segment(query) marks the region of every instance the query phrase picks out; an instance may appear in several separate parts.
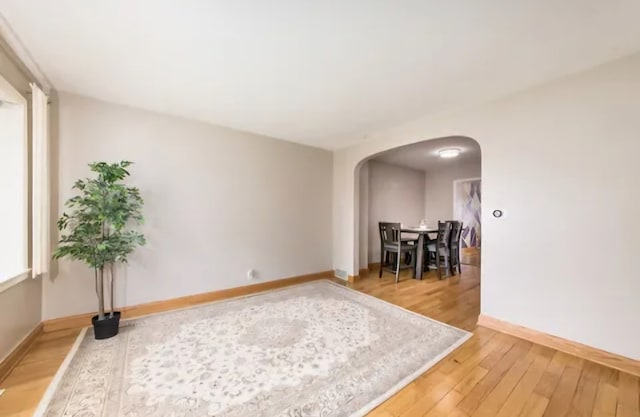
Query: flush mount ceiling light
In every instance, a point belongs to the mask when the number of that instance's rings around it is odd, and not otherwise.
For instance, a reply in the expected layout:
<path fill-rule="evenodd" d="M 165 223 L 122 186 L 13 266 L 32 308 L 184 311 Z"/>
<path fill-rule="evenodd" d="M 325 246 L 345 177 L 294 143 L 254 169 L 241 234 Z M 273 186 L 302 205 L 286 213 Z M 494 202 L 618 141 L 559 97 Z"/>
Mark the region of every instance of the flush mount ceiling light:
<path fill-rule="evenodd" d="M 460 153 L 460 149 L 456 148 L 450 148 L 446 149 L 443 149 L 439 151 L 439 156 L 442 158 L 453 158 L 457 157 Z"/>

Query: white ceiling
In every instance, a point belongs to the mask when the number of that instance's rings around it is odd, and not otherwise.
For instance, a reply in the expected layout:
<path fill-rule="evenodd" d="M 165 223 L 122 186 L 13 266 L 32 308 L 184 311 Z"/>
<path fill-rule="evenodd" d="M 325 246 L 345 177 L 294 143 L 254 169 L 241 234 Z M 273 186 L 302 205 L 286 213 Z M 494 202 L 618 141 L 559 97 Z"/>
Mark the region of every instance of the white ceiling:
<path fill-rule="evenodd" d="M 511 93 L 640 50 L 640 0 L 439 0 L 180 0 L 0 0 L 1 12 L 55 88 L 117 103 L 173 114 L 325 148 L 340 148 L 364 139 L 364 134 L 434 112 L 446 111 Z"/>
<path fill-rule="evenodd" d="M 401 147 L 381 153 L 372 159 L 394 165 L 406 167 L 427 172 L 435 172 L 445 168 L 466 164 L 479 164 L 481 160 L 481 150 L 479 145 L 475 140 L 464 137 L 450 137 L 440 139 L 430 140 Z M 460 155 L 455 158 L 441 158 L 438 151 L 448 148 L 456 148 L 460 150 Z"/>

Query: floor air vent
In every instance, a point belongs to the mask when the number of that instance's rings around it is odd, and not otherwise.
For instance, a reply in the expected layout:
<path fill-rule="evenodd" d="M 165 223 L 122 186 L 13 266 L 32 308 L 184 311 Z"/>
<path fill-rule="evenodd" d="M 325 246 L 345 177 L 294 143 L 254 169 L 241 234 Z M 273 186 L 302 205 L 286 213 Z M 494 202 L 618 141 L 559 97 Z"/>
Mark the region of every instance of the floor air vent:
<path fill-rule="evenodd" d="M 348 275 L 346 271 L 339 269 L 335 269 L 334 273 L 335 277 L 345 280 L 348 278 Z"/>

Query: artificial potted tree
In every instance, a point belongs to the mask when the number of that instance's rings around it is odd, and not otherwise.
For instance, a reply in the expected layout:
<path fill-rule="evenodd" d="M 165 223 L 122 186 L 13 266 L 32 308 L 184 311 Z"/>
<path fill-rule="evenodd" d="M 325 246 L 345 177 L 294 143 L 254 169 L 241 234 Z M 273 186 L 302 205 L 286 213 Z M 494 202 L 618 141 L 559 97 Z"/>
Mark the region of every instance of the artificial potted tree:
<path fill-rule="evenodd" d="M 119 263 L 127 263 L 128 257 L 136 247 L 145 244 L 145 237 L 134 228 L 145 220 L 142 214 L 143 200 L 138 189 L 134 187 L 128 187 L 122 182 L 129 174 L 127 168 L 133 163 L 126 161 L 111 164 L 100 162 L 88 164 L 91 170 L 98 177 L 82 179 L 75 182 L 73 189 L 78 191 L 78 195 L 71 198 L 64 204 L 68 209 L 57 222 L 60 233 L 59 245 L 52 255 L 54 259 L 66 258 L 82 261 L 93 269 L 98 306 L 98 314 L 92 318 L 92 322 L 96 339 L 104 339 L 112 337 L 118 334 L 120 315 L 114 308 L 114 296 L 115 266 Z M 105 313 L 105 286 L 109 288 L 110 296 L 110 311 Z"/>

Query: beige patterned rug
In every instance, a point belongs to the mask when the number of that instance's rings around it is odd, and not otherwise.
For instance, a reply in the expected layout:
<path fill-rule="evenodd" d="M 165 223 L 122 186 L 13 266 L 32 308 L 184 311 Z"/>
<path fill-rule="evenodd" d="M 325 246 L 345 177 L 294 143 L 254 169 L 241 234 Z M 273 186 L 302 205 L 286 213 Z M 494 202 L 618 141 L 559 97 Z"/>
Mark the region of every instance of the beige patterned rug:
<path fill-rule="evenodd" d="M 45 395 L 35 416 L 156 417 L 301 417 L 306 416 L 341 417 L 363 416 L 436 363 L 466 340 L 471 334 L 328 281 L 322 280 L 254 295 L 136 319 L 124 323 L 119 336 L 107 340 L 95 341 L 90 328 L 81 335 Z"/>

